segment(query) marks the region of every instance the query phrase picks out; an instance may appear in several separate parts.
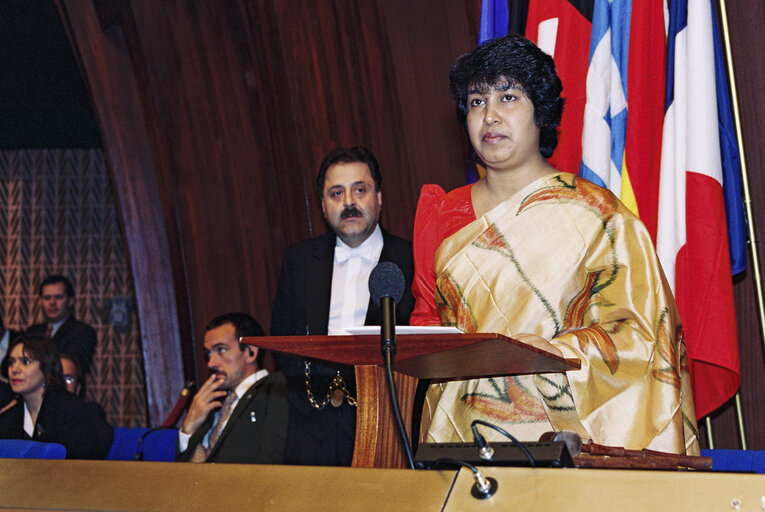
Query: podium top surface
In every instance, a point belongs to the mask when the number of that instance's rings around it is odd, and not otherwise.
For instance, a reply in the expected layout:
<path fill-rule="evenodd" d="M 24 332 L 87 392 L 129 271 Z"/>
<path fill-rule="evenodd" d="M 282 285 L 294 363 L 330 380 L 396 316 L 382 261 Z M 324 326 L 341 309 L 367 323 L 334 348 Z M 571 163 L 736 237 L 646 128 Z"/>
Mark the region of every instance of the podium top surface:
<path fill-rule="evenodd" d="M 395 371 L 423 379 L 453 379 L 511 375 L 564 372 L 580 369 L 579 359 L 567 359 L 517 340 L 495 333 L 467 333 L 463 334 L 408 334 L 396 336 Z M 380 337 L 375 335 L 252 337 L 242 338 L 242 342 L 258 347 L 290 355 L 331 363 L 347 365 L 383 365 Z"/>

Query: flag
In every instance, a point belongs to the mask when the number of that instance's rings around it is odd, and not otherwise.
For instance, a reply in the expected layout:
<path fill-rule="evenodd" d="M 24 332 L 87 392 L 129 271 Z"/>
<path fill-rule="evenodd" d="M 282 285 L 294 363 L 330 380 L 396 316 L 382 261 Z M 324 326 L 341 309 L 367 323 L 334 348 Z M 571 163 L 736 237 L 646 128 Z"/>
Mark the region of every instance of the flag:
<path fill-rule="evenodd" d="M 630 26 L 627 98 L 628 108 L 625 147 L 625 157 L 622 173 L 622 187 L 619 196 L 642 220 L 655 244 L 658 218 L 658 201 L 660 177 L 660 167 L 666 74 L 666 44 L 664 26 L 664 0 L 641 0 L 632 2 Z"/>
<path fill-rule="evenodd" d="M 528 16 L 526 24 L 526 37 L 534 42 L 544 51 L 554 58 L 557 72 L 563 84 L 562 95 L 566 101 L 560 127 L 559 144 L 549 161 L 553 166 L 562 171 L 575 173 L 579 170 L 582 154 L 581 138 L 586 95 L 585 78 L 587 73 L 593 13 L 593 0 L 530 0 L 528 4 Z"/>
<path fill-rule="evenodd" d="M 664 122 L 658 214 L 657 249 L 662 265 L 673 288 L 685 334 L 697 416 L 701 418 L 712 412 L 735 394 L 740 381 L 737 337 L 722 182 L 722 171 L 717 103 L 709 100 L 717 97 L 715 74 L 713 7 L 709 0 L 669 0 L 666 109 Z"/>
<path fill-rule="evenodd" d="M 742 201 L 741 164 L 730 98 L 730 92 L 726 76 L 726 69 L 717 25 L 713 24 L 717 102 L 720 130 L 720 137 L 723 177 L 723 191 L 728 232 L 731 270 L 733 275 L 743 272 L 746 268 L 747 262 L 747 251 L 746 247 L 747 233 L 744 206 Z"/>
<path fill-rule="evenodd" d="M 549 161 L 561 170 L 570 170 L 573 161 L 582 176 L 610 189 L 642 219 L 654 241 L 664 269 L 675 294 L 685 333 L 698 418 L 708 415 L 735 394 L 740 380 L 731 273 L 742 271 L 746 266 L 745 229 L 737 147 L 712 0 L 668 0 L 666 21 L 664 0 L 529 0 L 525 35 L 554 57 L 563 83 L 566 100 L 558 150 Z M 511 19 L 511 26 L 523 25 Z"/>
<path fill-rule="evenodd" d="M 508 33 L 509 23 L 508 0 L 482 0 L 479 33 L 479 45 L 495 38 L 504 36 Z M 485 168 L 478 162 L 469 162 L 466 171 L 466 183 L 468 184 L 476 182 L 486 174 Z"/>
<path fill-rule="evenodd" d="M 582 157 L 579 172 L 581 176 L 622 196 L 622 177 L 627 124 L 627 80 L 630 31 L 631 0 L 596 0 L 594 6 L 586 85 L 586 99 L 582 137 Z M 633 199 L 624 202 L 637 214 Z M 631 188 L 627 195 L 632 199 Z"/>
<path fill-rule="evenodd" d="M 492 39 L 506 35 L 508 31 L 509 19 L 508 3 L 507 0 L 482 0 L 479 34 L 479 45 Z"/>

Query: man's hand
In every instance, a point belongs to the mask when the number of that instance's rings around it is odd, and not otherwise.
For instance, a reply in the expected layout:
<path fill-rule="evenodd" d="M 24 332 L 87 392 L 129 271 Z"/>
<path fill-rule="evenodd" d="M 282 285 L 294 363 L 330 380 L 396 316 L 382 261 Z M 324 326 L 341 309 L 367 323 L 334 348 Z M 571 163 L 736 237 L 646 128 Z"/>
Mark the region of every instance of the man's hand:
<path fill-rule="evenodd" d="M 181 431 L 186 434 L 193 435 L 199 427 L 203 424 L 209 413 L 213 410 L 222 406 L 223 399 L 228 393 L 224 390 L 219 388 L 224 379 L 213 373 L 201 387 L 194 397 L 182 425 Z"/>

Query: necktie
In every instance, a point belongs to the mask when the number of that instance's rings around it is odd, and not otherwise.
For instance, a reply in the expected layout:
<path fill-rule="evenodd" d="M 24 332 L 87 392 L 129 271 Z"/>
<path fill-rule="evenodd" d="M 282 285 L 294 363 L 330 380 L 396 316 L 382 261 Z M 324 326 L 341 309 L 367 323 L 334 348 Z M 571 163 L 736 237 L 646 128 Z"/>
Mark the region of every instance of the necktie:
<path fill-rule="evenodd" d="M 232 390 L 224 400 L 217 423 L 210 432 L 209 439 L 209 448 L 204 448 L 202 441 L 198 444 L 193 455 L 192 454 L 191 462 L 206 462 L 210 452 L 215 445 L 225 425 L 233 410 L 233 404 L 236 399 L 236 395 Z"/>
<path fill-rule="evenodd" d="M 45 336 L 49 338 L 51 338 L 53 333 L 53 325 L 49 323 L 47 327 L 46 333 Z"/>

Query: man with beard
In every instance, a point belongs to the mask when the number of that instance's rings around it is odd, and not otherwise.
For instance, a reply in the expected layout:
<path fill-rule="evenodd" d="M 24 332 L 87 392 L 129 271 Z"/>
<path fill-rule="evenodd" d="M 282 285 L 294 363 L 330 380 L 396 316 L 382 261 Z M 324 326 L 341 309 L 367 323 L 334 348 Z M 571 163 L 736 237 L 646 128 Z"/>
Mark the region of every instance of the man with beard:
<path fill-rule="evenodd" d="M 193 399 L 179 433 L 176 461 L 201 462 L 282 464 L 286 436 L 288 411 L 283 373 L 271 374 L 260 366 L 262 358 L 257 348 L 240 343 L 240 337 L 263 336 L 263 330 L 251 316 L 244 313 L 229 313 L 217 317 L 207 325 L 204 340 L 204 349 L 211 375 L 200 388 Z"/>
<path fill-rule="evenodd" d="M 316 181 L 324 216 L 332 232 L 290 246 L 285 251 L 273 310 L 271 334 L 278 336 L 346 334 L 345 328 L 363 325 L 380 325 L 380 308 L 370 301 L 368 282 L 370 273 L 379 261 L 388 261 L 397 264 L 405 274 L 405 295 L 396 307 L 396 322 L 407 325 L 414 305 L 410 289 L 413 273 L 412 242 L 395 237 L 379 227 L 379 219 L 382 206 L 381 177 L 377 160 L 367 148 L 357 146 L 331 151 L 323 161 Z M 279 356 L 277 360 L 287 376 L 290 417 L 285 464 L 350 466 L 353 453 L 356 417 L 354 368 L 325 366 Z"/>

